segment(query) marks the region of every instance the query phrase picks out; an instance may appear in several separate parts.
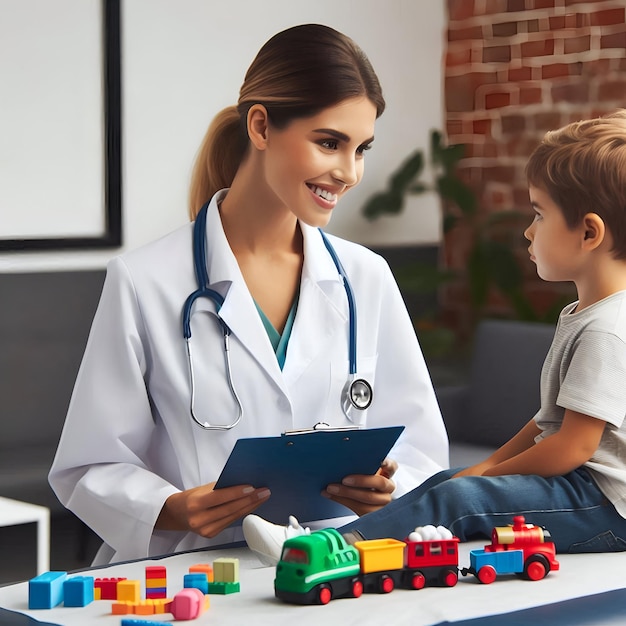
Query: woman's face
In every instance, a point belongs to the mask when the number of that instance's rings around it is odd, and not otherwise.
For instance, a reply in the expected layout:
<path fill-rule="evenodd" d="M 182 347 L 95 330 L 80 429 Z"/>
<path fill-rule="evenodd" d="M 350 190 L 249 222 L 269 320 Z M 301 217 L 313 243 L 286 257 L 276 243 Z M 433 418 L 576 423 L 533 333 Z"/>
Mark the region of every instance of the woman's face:
<path fill-rule="evenodd" d="M 264 162 L 265 180 L 276 199 L 299 219 L 312 226 L 321 227 L 326 225 L 340 197 L 361 181 L 364 169 L 364 154 L 373 141 L 376 116 L 376 106 L 364 96 L 345 100 L 311 117 L 295 119 L 282 129 L 268 127 Z"/>

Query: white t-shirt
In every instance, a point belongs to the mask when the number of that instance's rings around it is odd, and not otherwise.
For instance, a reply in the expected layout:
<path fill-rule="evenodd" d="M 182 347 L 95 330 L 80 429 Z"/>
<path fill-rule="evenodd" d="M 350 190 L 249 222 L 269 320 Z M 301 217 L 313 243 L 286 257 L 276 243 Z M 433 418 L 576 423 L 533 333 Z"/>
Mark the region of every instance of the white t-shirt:
<path fill-rule="evenodd" d="M 537 437 L 536 442 L 558 431 L 562 424 L 565 408 L 602 420 L 607 423 L 597 450 L 585 465 L 602 491 L 613 504 L 622 517 L 626 517 L 626 386 L 626 291 L 620 291 L 576 313 L 577 302 L 569 304 L 561 312 L 554 339 L 543 366 L 541 378 L 541 407 L 534 419 L 542 433 Z"/>

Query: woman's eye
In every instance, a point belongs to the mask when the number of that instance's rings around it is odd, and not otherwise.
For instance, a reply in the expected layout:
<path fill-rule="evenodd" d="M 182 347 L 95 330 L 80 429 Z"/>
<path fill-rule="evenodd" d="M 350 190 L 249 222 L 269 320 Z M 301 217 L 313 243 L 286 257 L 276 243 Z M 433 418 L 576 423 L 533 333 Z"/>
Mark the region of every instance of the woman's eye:
<path fill-rule="evenodd" d="M 321 146 L 327 149 L 332 150 L 336 150 L 338 147 L 338 141 L 334 139 L 325 139 L 320 142 Z"/>
<path fill-rule="evenodd" d="M 365 144 L 360 146 L 357 149 L 357 154 L 359 154 L 361 155 L 372 148 L 372 145 L 370 144 Z"/>

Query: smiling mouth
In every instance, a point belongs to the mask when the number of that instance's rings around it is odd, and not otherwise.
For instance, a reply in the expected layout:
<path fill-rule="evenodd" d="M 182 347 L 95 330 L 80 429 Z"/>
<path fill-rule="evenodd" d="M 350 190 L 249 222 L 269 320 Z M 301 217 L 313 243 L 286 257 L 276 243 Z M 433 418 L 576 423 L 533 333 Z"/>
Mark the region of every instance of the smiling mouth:
<path fill-rule="evenodd" d="M 332 193 L 322 188 L 315 185 L 307 184 L 310 190 L 316 195 L 329 202 L 336 202 L 338 198 L 337 194 Z"/>

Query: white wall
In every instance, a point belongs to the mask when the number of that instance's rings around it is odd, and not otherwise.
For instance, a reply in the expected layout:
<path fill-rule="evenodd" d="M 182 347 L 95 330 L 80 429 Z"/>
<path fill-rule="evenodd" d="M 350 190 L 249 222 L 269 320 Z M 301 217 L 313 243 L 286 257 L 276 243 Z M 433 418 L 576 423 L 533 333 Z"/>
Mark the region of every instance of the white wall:
<path fill-rule="evenodd" d="M 420 197 L 417 206 L 400 218 L 384 218 L 371 223 L 361 217 L 360 210 L 366 198 L 384 185 L 389 174 L 409 152 L 420 146 L 426 147 L 430 128 L 442 128 L 443 117 L 441 69 L 444 31 L 444 0 L 159 0 L 122 0 L 123 184 L 124 249 L 135 248 L 185 223 L 187 190 L 193 158 L 212 115 L 225 106 L 236 103 L 244 73 L 259 47 L 274 33 L 296 23 L 319 22 L 335 27 L 354 38 L 368 54 L 381 80 L 388 108 L 377 124 L 375 148 L 366 155 L 366 173 L 362 184 L 343 199 L 327 230 L 368 245 L 439 242 L 440 237 L 437 199 Z M 98 268 L 120 249 L 103 252 L 0 253 L 0 272 Z M 11 217 L 10 208 L 0 205 L 0 231 Z M 17 123 L 27 127 L 34 112 L 28 109 Z M 33 183 L 30 172 L 23 171 L 24 189 Z M 10 11 L 13 4 L 0 0 L 0 12 Z M 68 28 L 80 27 L 70 21 Z M 74 173 L 82 181 L 81 171 Z"/>

